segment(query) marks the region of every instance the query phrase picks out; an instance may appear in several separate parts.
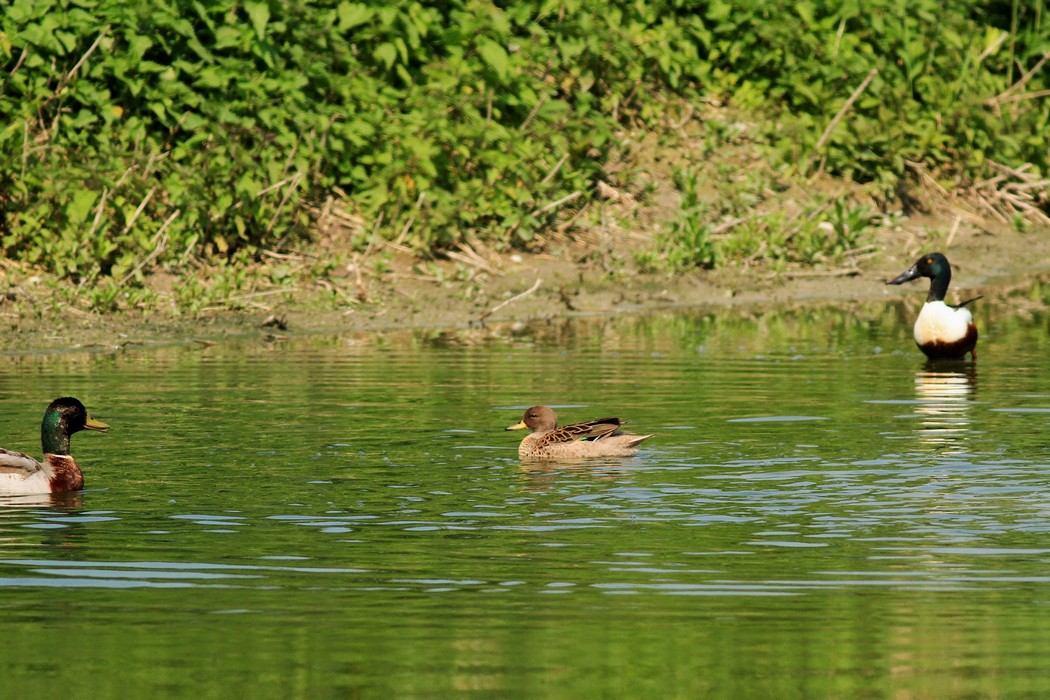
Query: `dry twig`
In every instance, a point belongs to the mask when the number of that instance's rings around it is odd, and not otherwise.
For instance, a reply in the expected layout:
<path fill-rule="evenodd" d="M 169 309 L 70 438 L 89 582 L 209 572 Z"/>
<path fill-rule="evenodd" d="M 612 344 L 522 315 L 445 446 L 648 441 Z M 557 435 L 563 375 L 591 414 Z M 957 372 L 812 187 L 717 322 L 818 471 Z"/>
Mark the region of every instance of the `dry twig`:
<path fill-rule="evenodd" d="M 577 190 L 540 208 L 534 210 L 529 214 L 532 216 L 536 216 L 545 213 L 579 197 L 582 193 L 582 191 Z"/>
<path fill-rule="evenodd" d="M 122 286 L 126 283 L 148 264 L 163 252 L 166 247 L 167 241 L 166 229 L 179 215 L 182 212 L 177 208 L 161 226 L 154 238 L 157 242 L 152 252 L 149 254 L 122 278 L 118 286 Z"/>
<path fill-rule="evenodd" d="M 829 270 L 808 270 L 790 271 L 783 273 L 790 278 L 812 278 L 835 277 L 852 277 L 860 274 L 861 270 L 855 267 L 843 268 Z"/>
<path fill-rule="evenodd" d="M 106 25 L 92 44 L 81 57 L 71 70 L 62 78 L 52 95 L 45 101 L 39 111 L 43 112 L 51 102 L 58 98 L 67 84 L 73 79 L 79 70 L 89 57 L 97 48 L 103 39 L 109 32 L 111 25 Z"/>
<path fill-rule="evenodd" d="M 875 77 L 878 73 L 878 69 L 873 67 L 862 82 L 847 99 L 825 129 L 814 148 L 805 172 L 809 171 L 813 160 L 822 149 L 836 127 L 855 102 Z"/>
<path fill-rule="evenodd" d="M 125 235 L 130 231 L 141 214 L 156 191 L 157 187 L 153 186 L 145 196 L 125 226 L 121 235 Z"/>
<path fill-rule="evenodd" d="M 396 248 L 401 247 L 403 240 L 407 235 L 415 221 L 420 211 L 425 199 L 425 192 L 420 192 L 413 210 L 397 238 L 392 245 Z"/>
<path fill-rule="evenodd" d="M 1050 91 L 1039 91 L 1035 93 L 1029 93 L 1026 95 L 1015 95 L 1030 79 L 1040 71 L 1050 58 L 1050 51 L 1046 51 L 1033 68 L 1025 73 L 1017 81 L 1001 94 L 986 100 L 984 104 L 998 108 L 1006 102 L 1027 99 L 1044 96 L 1050 93 Z"/>
<path fill-rule="evenodd" d="M 479 318 L 479 322 L 484 322 L 488 317 L 510 304 L 516 302 L 533 293 L 542 285 L 542 278 L 537 278 L 534 284 L 527 290 L 505 300 L 482 314 Z"/>

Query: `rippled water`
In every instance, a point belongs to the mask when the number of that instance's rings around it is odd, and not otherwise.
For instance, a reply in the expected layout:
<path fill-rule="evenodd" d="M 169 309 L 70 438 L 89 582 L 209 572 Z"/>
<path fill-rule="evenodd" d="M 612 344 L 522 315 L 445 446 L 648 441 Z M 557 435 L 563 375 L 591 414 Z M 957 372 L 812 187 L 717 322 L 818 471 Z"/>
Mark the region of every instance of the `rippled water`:
<path fill-rule="evenodd" d="M 0 356 L 0 431 L 4 447 L 39 453 L 37 428 L 44 405 L 57 395 L 76 395 L 113 431 L 74 436 L 73 451 L 86 470 L 87 491 L 57 499 L 0 499 L 0 616 L 6 647 L 0 665 L 2 697 L 318 697 L 494 696 L 617 697 L 1045 697 L 1050 691 L 1045 652 L 1050 641 L 1050 482 L 1048 319 L 1041 311 L 1020 317 L 986 303 L 978 316 L 983 332 L 978 365 L 928 369 L 910 339 L 908 306 L 739 315 L 697 313 L 543 323 L 506 335 L 486 331 L 302 337 L 279 343 L 243 339 L 208 347 L 127 348 L 124 352 Z M 552 404 L 567 422 L 618 413 L 637 431 L 656 434 L 635 458 L 571 465 L 521 465 L 515 453 L 521 434 L 502 431 L 533 403 Z"/>

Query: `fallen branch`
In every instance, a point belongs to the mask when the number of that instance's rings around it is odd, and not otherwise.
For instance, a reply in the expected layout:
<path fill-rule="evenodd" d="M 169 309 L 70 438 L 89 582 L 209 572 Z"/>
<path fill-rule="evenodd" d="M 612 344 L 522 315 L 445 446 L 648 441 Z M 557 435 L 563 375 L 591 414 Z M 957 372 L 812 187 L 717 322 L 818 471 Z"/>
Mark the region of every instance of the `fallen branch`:
<path fill-rule="evenodd" d="M 997 98 L 997 104 L 1001 105 L 1010 102 L 1017 102 L 1042 98 L 1045 97 L 1050 96 L 1050 90 L 1041 90 L 1039 91 L 1024 93 Z"/>
<path fill-rule="evenodd" d="M 533 293 L 539 288 L 542 283 L 542 279 L 538 277 L 534 284 L 527 290 L 505 300 L 489 310 L 483 313 L 479 318 L 479 322 L 484 322 L 488 317 L 510 304 L 516 302 Z"/>
<path fill-rule="evenodd" d="M 986 100 L 984 104 L 997 107 L 1008 101 L 1014 101 L 1027 98 L 1023 95 L 1014 96 L 1033 76 L 1038 74 L 1050 58 L 1050 51 L 1046 51 L 1033 68 L 1025 73 L 1020 79 L 999 95 Z M 1038 97 L 1047 91 L 1040 91 L 1040 93 L 1031 93 L 1030 95 Z"/>
<path fill-rule="evenodd" d="M 695 110 L 695 106 L 691 103 L 686 105 L 685 115 L 677 122 L 672 122 L 668 118 L 668 124 L 672 129 L 681 130 L 693 117 Z"/>
<path fill-rule="evenodd" d="M 141 214 L 156 191 L 157 187 L 153 186 L 142 200 L 123 230 L 121 235 L 125 235 L 130 232 L 130 231 Z"/>
<path fill-rule="evenodd" d="M 420 192 L 412 212 L 398 236 L 392 245 L 396 248 L 401 246 L 404 239 L 411 229 L 424 202 L 426 192 Z"/>
<path fill-rule="evenodd" d="M 806 168 L 806 172 L 808 172 L 812 163 L 813 159 L 821 150 L 829 139 L 831 134 L 858 98 L 872 81 L 878 72 L 878 68 L 873 68 L 862 82 L 847 99 L 835 116 L 831 120 L 819 139 L 813 150 Z"/>
<path fill-rule="evenodd" d="M 548 95 L 544 94 L 538 100 L 522 124 L 519 128 L 520 132 L 525 132 L 535 117 L 542 106 L 548 100 Z"/>
<path fill-rule="evenodd" d="M 58 98 L 65 87 L 75 76 L 78 71 L 87 60 L 92 53 L 96 50 L 100 43 L 110 30 L 111 25 L 106 25 L 92 44 L 69 72 L 60 81 L 54 92 L 45 102 L 39 110 L 41 112 L 53 101 Z"/>
<path fill-rule="evenodd" d="M 97 229 L 100 224 L 108 195 L 108 190 L 103 188 L 100 200 L 96 208 L 94 220 L 87 236 L 87 240 L 92 240 Z"/>
<path fill-rule="evenodd" d="M 1009 36 L 1008 32 L 1002 31 L 995 39 L 995 40 L 988 45 L 977 58 L 977 62 L 980 63 L 990 55 L 994 54 L 1002 44 Z"/>
<path fill-rule="evenodd" d="M 833 277 L 852 277 L 860 274 L 862 270 L 855 268 L 843 268 L 831 270 L 811 270 L 789 271 L 784 273 L 787 278 L 810 278 Z"/>
<path fill-rule="evenodd" d="M 272 191 L 279 189 L 292 182 L 301 179 L 302 175 L 302 171 L 297 171 L 296 173 L 273 184 L 261 190 L 255 194 L 254 198 L 258 199 L 260 197 Z"/>
<path fill-rule="evenodd" d="M 28 54 L 28 46 L 22 48 L 22 51 L 14 67 L 7 76 L 5 76 L 3 83 L 0 83 L 0 91 L 7 87 L 6 86 L 9 79 L 14 76 L 24 63 Z"/>
<path fill-rule="evenodd" d="M 282 198 L 267 227 L 266 234 L 269 235 L 272 231 L 276 224 L 278 219 L 287 203 L 298 186 L 303 177 L 303 171 L 298 171 L 295 175 L 291 176 L 288 186 L 284 191 Z M 283 236 L 276 247 L 280 248 L 283 244 L 286 236 Z"/>
<path fill-rule="evenodd" d="M 541 185 L 546 184 L 551 180 L 562 166 L 569 158 L 569 154 L 567 152 L 555 165 L 541 181 L 540 183 Z"/>
<path fill-rule="evenodd" d="M 461 252 L 451 251 L 447 251 L 447 256 L 451 259 L 483 270 L 493 275 L 499 275 L 503 274 L 497 269 L 496 269 L 470 245 L 464 241 L 457 244 Z"/>
<path fill-rule="evenodd" d="M 944 248 L 950 248 L 959 229 L 962 221 L 962 216 L 957 213 L 945 242 Z"/>
<path fill-rule="evenodd" d="M 167 241 L 166 230 L 171 223 L 179 216 L 182 210 L 176 209 L 166 220 L 158 231 L 154 238 L 157 242 L 152 252 L 149 254 L 122 278 L 118 286 L 122 286 L 126 283 L 148 264 L 162 253 L 166 247 Z"/>
<path fill-rule="evenodd" d="M 577 190 L 538 209 L 534 210 L 529 214 L 532 216 L 536 216 L 545 213 L 579 197 L 583 191 Z"/>
<path fill-rule="evenodd" d="M 301 290 L 297 287 L 289 287 L 287 288 L 275 289 L 228 297 L 222 301 L 220 306 L 207 307 L 201 310 L 213 310 L 224 307 L 232 303 L 241 302 L 248 302 L 248 300 L 279 294 L 296 293 Z"/>

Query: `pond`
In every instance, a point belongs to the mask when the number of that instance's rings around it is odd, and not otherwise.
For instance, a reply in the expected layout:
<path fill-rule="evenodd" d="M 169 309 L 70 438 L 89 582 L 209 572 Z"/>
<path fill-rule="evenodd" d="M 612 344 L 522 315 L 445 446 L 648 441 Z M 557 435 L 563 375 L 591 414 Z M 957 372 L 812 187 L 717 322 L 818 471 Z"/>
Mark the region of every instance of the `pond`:
<path fill-rule="evenodd" d="M 74 435 L 73 452 L 85 469 L 86 491 L 58 499 L 0 499 L 0 606 L 5 652 L 0 663 L 2 697 L 414 697 L 1050 697 L 1050 479 L 1048 323 L 1039 299 L 1023 315 L 993 302 L 978 303 L 979 362 L 928 368 L 910 338 L 916 303 L 754 312 L 682 311 L 646 316 L 548 321 L 508 330 L 300 336 L 279 343 L 260 340 L 0 357 L 0 445 L 39 455 L 38 421 L 55 396 L 77 395 L 112 431 Z M 573 464 L 520 463 L 515 449 L 523 434 L 503 431 L 531 404 L 553 405 L 565 423 L 618 414 L 634 431 L 655 434 L 634 457 Z"/>

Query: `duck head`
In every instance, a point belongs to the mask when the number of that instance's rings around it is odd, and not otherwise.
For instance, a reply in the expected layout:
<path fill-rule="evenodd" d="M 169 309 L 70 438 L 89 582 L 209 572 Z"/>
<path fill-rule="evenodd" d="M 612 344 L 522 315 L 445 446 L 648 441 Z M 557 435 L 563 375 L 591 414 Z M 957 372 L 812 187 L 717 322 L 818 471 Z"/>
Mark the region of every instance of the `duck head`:
<path fill-rule="evenodd" d="M 946 257 L 940 253 L 931 253 L 922 256 L 907 270 L 895 278 L 887 282 L 887 284 L 898 285 L 922 277 L 931 278 L 931 285 L 927 301 L 943 301 L 951 278 L 951 268 Z"/>

